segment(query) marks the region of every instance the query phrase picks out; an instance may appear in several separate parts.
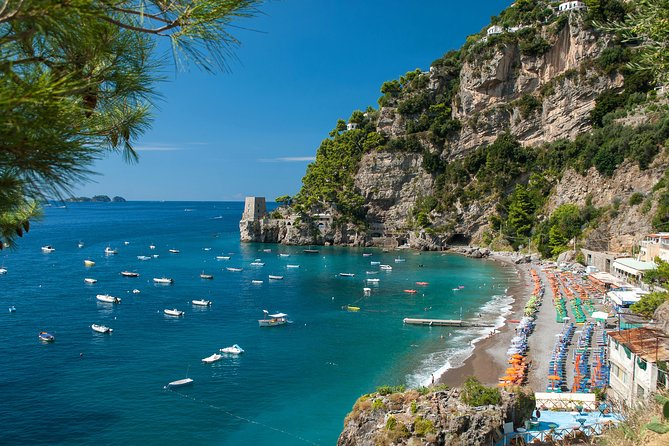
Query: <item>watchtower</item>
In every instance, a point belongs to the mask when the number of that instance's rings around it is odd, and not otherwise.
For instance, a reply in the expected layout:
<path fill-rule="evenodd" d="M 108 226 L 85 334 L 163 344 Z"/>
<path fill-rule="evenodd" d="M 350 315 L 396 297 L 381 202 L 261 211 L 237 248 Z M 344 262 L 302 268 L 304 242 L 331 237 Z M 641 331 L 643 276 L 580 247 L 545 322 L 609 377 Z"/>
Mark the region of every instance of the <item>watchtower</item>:
<path fill-rule="evenodd" d="M 267 215 L 266 206 L 266 202 L 265 197 L 245 197 L 245 205 L 242 220 L 259 220 L 263 218 Z"/>

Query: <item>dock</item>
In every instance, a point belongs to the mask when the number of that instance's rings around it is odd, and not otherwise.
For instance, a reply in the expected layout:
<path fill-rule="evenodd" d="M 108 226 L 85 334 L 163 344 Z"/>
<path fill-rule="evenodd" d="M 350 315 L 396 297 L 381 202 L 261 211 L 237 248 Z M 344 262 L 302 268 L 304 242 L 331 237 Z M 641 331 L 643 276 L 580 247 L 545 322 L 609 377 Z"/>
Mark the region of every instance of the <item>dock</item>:
<path fill-rule="evenodd" d="M 459 320 L 434 319 L 406 318 L 402 319 L 404 324 L 412 325 L 435 326 L 463 327 L 494 327 L 494 324 Z"/>

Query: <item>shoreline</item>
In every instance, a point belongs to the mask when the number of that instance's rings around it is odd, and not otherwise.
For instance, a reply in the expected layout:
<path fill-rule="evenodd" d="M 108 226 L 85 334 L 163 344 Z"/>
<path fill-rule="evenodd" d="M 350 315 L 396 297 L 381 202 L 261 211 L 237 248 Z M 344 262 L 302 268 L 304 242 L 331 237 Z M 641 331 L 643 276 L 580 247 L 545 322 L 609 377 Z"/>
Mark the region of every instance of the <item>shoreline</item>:
<path fill-rule="evenodd" d="M 512 326 L 508 322 L 496 330 L 494 334 L 475 343 L 473 353 L 466 358 L 463 364 L 457 367 L 448 369 L 435 381 L 453 387 L 460 387 L 468 377 L 474 376 L 482 383 L 488 385 L 496 385 L 508 366 L 506 353 L 515 332 L 511 330 Z M 509 287 L 506 294 L 512 297 L 511 310 L 504 318 L 506 322 L 510 319 L 520 319 L 523 315 L 524 306 L 532 291 L 531 279 L 529 274 L 530 264 L 515 264 L 512 258 L 505 256 L 492 255 L 486 259 L 499 262 L 517 270 L 518 280 Z"/>

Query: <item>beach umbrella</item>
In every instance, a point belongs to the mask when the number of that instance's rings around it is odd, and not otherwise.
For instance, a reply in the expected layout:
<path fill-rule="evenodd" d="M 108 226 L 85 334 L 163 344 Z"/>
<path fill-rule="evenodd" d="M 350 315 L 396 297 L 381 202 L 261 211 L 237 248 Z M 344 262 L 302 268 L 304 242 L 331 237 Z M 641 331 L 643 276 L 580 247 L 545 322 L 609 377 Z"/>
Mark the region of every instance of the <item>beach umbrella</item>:
<path fill-rule="evenodd" d="M 512 381 L 516 378 L 513 376 L 505 375 L 507 376 L 503 376 L 502 379 L 504 381 Z"/>
<path fill-rule="evenodd" d="M 512 354 L 512 358 L 516 359 L 520 359 L 523 358 L 523 355 L 518 354 L 514 354 L 513 356 Z"/>
<path fill-rule="evenodd" d="M 517 373 L 519 369 L 511 367 L 512 368 L 507 368 L 505 373 L 508 375 Z"/>
<path fill-rule="evenodd" d="M 560 376 L 556 375 L 549 375 L 548 378 L 550 380 L 560 380 L 561 378 Z"/>

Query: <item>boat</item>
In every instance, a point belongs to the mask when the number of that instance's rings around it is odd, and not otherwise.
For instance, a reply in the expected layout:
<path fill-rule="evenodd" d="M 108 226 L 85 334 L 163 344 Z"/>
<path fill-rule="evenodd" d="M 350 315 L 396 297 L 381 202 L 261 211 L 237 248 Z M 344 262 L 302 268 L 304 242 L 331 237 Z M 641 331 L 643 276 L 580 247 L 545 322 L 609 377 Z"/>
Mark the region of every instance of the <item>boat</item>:
<path fill-rule="evenodd" d="M 229 260 L 230 258 L 230 256 L 216 256 L 216 259 L 219 260 Z"/>
<path fill-rule="evenodd" d="M 141 291 L 138 289 L 133 289 L 132 292 L 134 294 L 139 294 Z"/>
<path fill-rule="evenodd" d="M 363 257 L 368 257 L 372 256 L 372 253 L 363 253 L 363 255 L 362 253 Z"/>
<path fill-rule="evenodd" d="M 118 254 L 118 251 L 114 249 L 110 248 L 112 247 L 107 246 L 104 251 L 104 254 L 107 255 L 113 255 Z"/>
<path fill-rule="evenodd" d="M 128 241 L 124 241 L 124 245 L 126 245 L 126 246 L 130 244 L 130 242 Z"/>
<path fill-rule="evenodd" d="M 376 278 L 367 278 L 366 281 L 370 283 L 379 283 L 380 281 L 380 279 Z"/>
<path fill-rule="evenodd" d="M 202 359 L 201 361 L 204 363 L 208 364 L 213 363 L 219 361 L 222 357 L 223 356 L 217 353 L 212 354 L 212 355 Z"/>
<path fill-rule="evenodd" d="M 211 306 L 212 302 L 208 300 L 202 299 L 196 299 L 191 301 L 192 305 L 197 306 Z"/>
<path fill-rule="evenodd" d="M 91 278 L 86 278 L 85 277 L 84 282 L 89 284 L 93 284 L 97 282 L 97 279 Z"/>
<path fill-rule="evenodd" d="M 309 254 L 318 254 L 319 252 L 319 250 L 313 249 L 304 249 L 303 252 Z"/>
<path fill-rule="evenodd" d="M 280 253 L 279 256 L 282 257 L 289 257 L 290 255 L 291 254 Z"/>
<path fill-rule="evenodd" d="M 155 258 L 159 258 L 159 255 L 157 254 L 155 254 L 151 257 Z"/>
<path fill-rule="evenodd" d="M 250 263 L 251 266 L 264 266 L 265 264 L 265 263 L 257 261 L 255 261 Z"/>
<path fill-rule="evenodd" d="M 378 271 L 366 271 L 366 274 L 369 275 L 374 275 L 378 274 Z"/>
<path fill-rule="evenodd" d="M 430 284 L 427 282 L 419 281 L 415 283 L 417 284 L 416 285 L 422 286 L 426 286 Z"/>
<path fill-rule="evenodd" d="M 353 277 L 356 275 L 353 273 L 348 273 L 340 272 L 339 275 L 343 277 Z"/>
<path fill-rule="evenodd" d="M 228 267 L 226 267 L 226 270 L 233 272 L 241 272 L 242 270 L 242 268 Z"/>
<path fill-rule="evenodd" d="M 271 280 L 283 280 L 284 277 L 279 275 L 270 275 L 267 277 Z"/>
<path fill-rule="evenodd" d="M 261 280 L 252 280 L 251 283 L 254 284 L 259 285 L 257 284 L 261 284 L 264 282 Z"/>
<path fill-rule="evenodd" d="M 46 332 L 40 332 L 38 336 L 39 340 L 45 342 L 53 342 L 55 341 L 55 337 L 53 334 Z"/>
<path fill-rule="evenodd" d="M 210 280 L 214 278 L 214 276 L 210 274 L 206 274 L 203 272 L 199 275 L 201 279 L 203 279 Z"/>
<path fill-rule="evenodd" d="M 56 251 L 54 250 L 56 249 L 49 245 L 48 245 L 41 247 L 41 251 L 44 253 L 50 253 Z"/>
<path fill-rule="evenodd" d="M 388 271 L 392 270 L 392 266 L 388 265 L 380 265 L 380 269 L 383 270 Z"/>
<path fill-rule="evenodd" d="M 181 252 L 177 249 L 168 249 L 168 252 L 176 254 Z"/>
<path fill-rule="evenodd" d="M 417 292 L 417 290 L 413 289 L 406 289 L 402 291 L 405 293 L 412 294 L 416 294 Z"/>
<path fill-rule="evenodd" d="M 80 241 L 77 246 L 79 247 L 77 248 L 82 248 L 84 247 L 84 243 Z"/>
<path fill-rule="evenodd" d="M 8 270 L 6 268 L 2 267 L 1 269 L 0 267 L 0 274 L 6 274 Z"/>
<path fill-rule="evenodd" d="M 267 310 L 263 310 L 265 317 L 264 319 L 258 320 L 260 327 L 265 327 L 283 325 L 288 323 L 287 317 L 288 315 L 284 313 L 269 314 Z"/>
<path fill-rule="evenodd" d="M 127 271 L 122 271 L 120 274 L 121 276 L 126 277 L 139 277 L 139 273 L 135 272 Z"/>
<path fill-rule="evenodd" d="M 148 260 L 151 260 L 152 257 L 150 256 L 140 255 L 136 257 L 138 258 L 136 259 L 144 261 Z"/>
<path fill-rule="evenodd" d="M 171 316 L 180 317 L 184 315 L 184 311 L 175 309 L 164 309 L 164 314 Z"/>
<path fill-rule="evenodd" d="M 109 334 L 113 332 L 113 329 L 103 325 L 93 324 L 91 326 L 92 330 L 93 330 L 97 332 L 106 334 L 109 333 Z"/>
<path fill-rule="evenodd" d="M 292 268 L 293 269 L 300 268 L 300 265 L 293 264 L 289 264 L 285 266 L 288 268 Z"/>
<path fill-rule="evenodd" d="M 151 245 L 150 244 L 149 249 L 153 250 L 157 247 L 155 245 Z"/>
<path fill-rule="evenodd" d="M 11 306 L 10 308 L 9 306 L 9 312 L 11 313 L 16 312 L 16 310 L 15 306 Z"/>
<path fill-rule="evenodd" d="M 370 265 L 380 265 L 380 261 L 370 261 Z"/>
<path fill-rule="evenodd" d="M 153 278 L 153 282 L 155 283 L 164 284 L 173 284 L 174 280 L 170 278 L 163 277 L 161 278 Z"/>
<path fill-rule="evenodd" d="M 109 303 L 117 304 L 121 302 L 121 299 L 107 294 L 99 294 L 95 296 L 97 300 L 102 302 Z"/>
<path fill-rule="evenodd" d="M 370 296 L 371 294 L 371 288 L 367 287 L 364 287 L 363 290 L 363 294 L 366 296 Z"/>
<path fill-rule="evenodd" d="M 232 346 L 226 347 L 220 349 L 220 352 L 228 354 L 238 355 L 244 353 L 244 349 L 242 349 L 239 345 L 235 344 Z"/>
<path fill-rule="evenodd" d="M 95 262 L 91 260 L 87 259 L 88 260 L 84 260 L 84 265 L 87 267 L 91 267 L 95 265 Z"/>
<path fill-rule="evenodd" d="M 271 253 L 272 251 L 271 249 L 267 248 L 262 250 L 264 251 L 263 252 L 267 253 Z"/>
<path fill-rule="evenodd" d="M 169 389 L 177 387 L 181 387 L 185 386 L 190 385 L 194 382 L 194 380 L 190 378 L 187 378 L 178 380 L 168 383 L 165 387 L 164 385 L 164 389 Z"/>
<path fill-rule="evenodd" d="M 398 258 L 400 257 L 394 259 L 395 263 L 398 263 L 405 262 L 406 259 L 402 258 Z"/>
<path fill-rule="evenodd" d="M 209 251 L 212 249 L 210 247 L 206 247 L 202 249 L 205 251 Z"/>
<path fill-rule="evenodd" d="M 348 305 L 347 305 L 342 308 L 348 311 L 355 312 L 360 311 L 360 307 Z"/>

